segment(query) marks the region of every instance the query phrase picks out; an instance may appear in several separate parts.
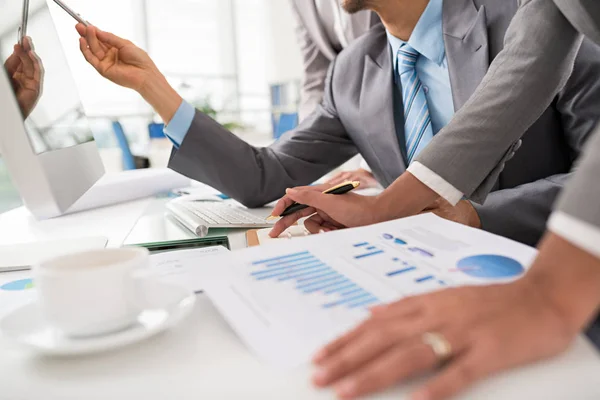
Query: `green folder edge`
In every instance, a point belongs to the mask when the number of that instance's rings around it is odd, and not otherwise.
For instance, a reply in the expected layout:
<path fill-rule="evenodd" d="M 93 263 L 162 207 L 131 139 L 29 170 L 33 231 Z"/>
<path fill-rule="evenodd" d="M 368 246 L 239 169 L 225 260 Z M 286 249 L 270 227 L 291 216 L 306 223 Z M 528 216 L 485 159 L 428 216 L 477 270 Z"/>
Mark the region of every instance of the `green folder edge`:
<path fill-rule="evenodd" d="M 180 250 L 184 250 L 198 248 L 207 247 L 222 246 L 230 250 L 230 244 L 227 234 L 231 230 L 223 229 L 211 229 L 207 237 L 201 238 L 195 238 L 179 240 L 129 244 L 125 245 L 125 247 L 143 247 L 149 250 L 151 254 Z"/>

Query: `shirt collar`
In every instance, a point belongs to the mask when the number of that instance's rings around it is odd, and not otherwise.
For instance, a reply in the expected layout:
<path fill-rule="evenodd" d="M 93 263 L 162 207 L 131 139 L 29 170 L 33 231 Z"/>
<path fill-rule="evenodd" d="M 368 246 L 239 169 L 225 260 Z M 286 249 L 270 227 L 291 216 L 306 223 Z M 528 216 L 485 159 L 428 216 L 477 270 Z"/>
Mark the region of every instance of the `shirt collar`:
<path fill-rule="evenodd" d="M 442 15 L 443 9 L 443 0 L 431 0 L 421 16 L 409 39 L 408 44 L 425 57 L 430 60 L 441 66 L 445 55 L 445 47 L 444 43 Z M 394 56 L 398 53 L 398 51 L 406 42 L 398 38 L 387 32 L 387 36 Z"/>

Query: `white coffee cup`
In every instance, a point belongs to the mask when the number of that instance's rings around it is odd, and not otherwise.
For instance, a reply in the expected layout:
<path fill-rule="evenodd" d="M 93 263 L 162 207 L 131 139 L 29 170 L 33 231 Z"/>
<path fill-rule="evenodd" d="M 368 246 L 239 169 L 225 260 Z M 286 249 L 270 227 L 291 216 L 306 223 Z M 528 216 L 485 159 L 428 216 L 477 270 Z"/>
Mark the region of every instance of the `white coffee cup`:
<path fill-rule="evenodd" d="M 34 267 L 34 283 L 37 290 L 41 313 L 47 324 L 68 336 L 79 337 L 102 335 L 121 330 L 133 324 L 142 310 L 140 296 L 141 279 L 138 272 L 147 266 L 149 258 L 148 250 L 141 248 L 122 248 L 91 251 L 62 256 L 43 262 Z"/>

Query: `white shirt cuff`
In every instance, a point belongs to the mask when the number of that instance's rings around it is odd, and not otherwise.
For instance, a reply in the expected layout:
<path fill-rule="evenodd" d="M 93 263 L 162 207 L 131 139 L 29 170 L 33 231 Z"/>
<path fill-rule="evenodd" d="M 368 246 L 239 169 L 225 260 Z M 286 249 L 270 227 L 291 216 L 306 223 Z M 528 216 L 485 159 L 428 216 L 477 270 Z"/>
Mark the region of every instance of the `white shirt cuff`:
<path fill-rule="evenodd" d="M 581 249 L 586 251 L 600 259 L 600 228 L 578 219 L 563 212 L 558 211 L 553 213 L 548 223 L 548 229 Z"/>
<path fill-rule="evenodd" d="M 463 198 L 463 193 L 461 192 L 449 183 L 427 167 L 419 162 L 416 161 L 411 164 L 407 170 L 419 180 L 442 197 L 447 200 L 450 204 L 455 205 Z"/>

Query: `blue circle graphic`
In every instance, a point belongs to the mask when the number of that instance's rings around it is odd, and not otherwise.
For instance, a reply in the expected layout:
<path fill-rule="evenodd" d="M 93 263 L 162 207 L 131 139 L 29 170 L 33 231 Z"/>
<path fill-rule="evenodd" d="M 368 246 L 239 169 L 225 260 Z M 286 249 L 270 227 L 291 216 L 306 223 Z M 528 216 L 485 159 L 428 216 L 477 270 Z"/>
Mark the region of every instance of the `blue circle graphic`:
<path fill-rule="evenodd" d="M 476 278 L 499 279 L 513 278 L 522 275 L 525 271 L 523 265 L 516 260 L 508 257 L 496 255 L 479 255 L 475 256 L 469 257 L 463 259 L 458 262 L 457 266 L 459 270 L 466 274 Z"/>

